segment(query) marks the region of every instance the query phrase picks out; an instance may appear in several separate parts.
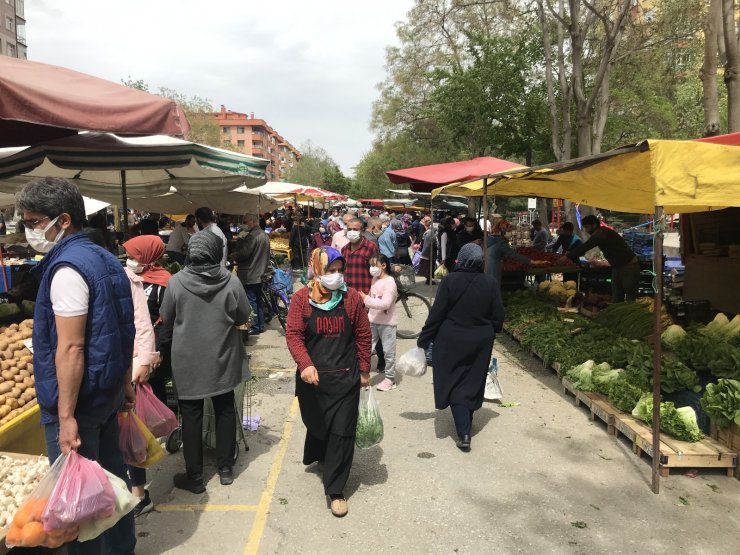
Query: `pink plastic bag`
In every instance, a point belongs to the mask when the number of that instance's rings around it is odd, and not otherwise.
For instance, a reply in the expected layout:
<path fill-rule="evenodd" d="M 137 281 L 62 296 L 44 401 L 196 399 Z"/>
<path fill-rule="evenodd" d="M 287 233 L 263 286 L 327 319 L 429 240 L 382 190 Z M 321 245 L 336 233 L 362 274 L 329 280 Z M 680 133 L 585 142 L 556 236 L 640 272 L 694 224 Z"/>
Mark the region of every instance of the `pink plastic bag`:
<path fill-rule="evenodd" d="M 156 438 L 169 436 L 178 426 L 177 416 L 173 412 L 155 396 L 149 384 L 142 384 L 137 387 L 135 409 L 138 416 L 152 433 Z"/>
<path fill-rule="evenodd" d="M 142 433 L 136 422 L 137 416 L 132 412 L 118 412 L 119 436 L 119 447 L 122 453 L 124 462 L 130 465 L 140 464 L 146 460 L 147 456 L 147 438 Z"/>
<path fill-rule="evenodd" d="M 111 517 L 116 507 L 116 496 L 112 486 L 105 472 L 99 464 L 79 455 L 75 451 L 71 451 L 64 463 L 41 519 L 44 525 L 44 530 L 48 532 L 65 528 L 93 520 Z"/>

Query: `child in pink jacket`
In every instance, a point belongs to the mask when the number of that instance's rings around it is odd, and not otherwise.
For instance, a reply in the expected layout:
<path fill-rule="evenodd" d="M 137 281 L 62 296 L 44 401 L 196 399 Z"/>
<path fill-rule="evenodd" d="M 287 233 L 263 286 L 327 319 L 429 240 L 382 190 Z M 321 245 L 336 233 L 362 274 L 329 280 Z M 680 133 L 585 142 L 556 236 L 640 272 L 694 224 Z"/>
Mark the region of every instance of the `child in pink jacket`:
<path fill-rule="evenodd" d="M 397 298 L 397 287 L 388 258 L 384 254 L 378 253 L 371 257 L 369 262 L 370 266 L 369 270 L 373 278 L 369 295 L 359 292 L 363 299 L 365 306 L 369 309 L 368 314 L 371 325 L 373 350 L 379 341 L 382 345 L 386 363 L 385 372 L 385 378 L 377 387 L 377 391 L 387 391 L 396 388 L 395 372 L 396 352 L 396 333 L 398 321 L 395 311 L 395 305 Z"/>

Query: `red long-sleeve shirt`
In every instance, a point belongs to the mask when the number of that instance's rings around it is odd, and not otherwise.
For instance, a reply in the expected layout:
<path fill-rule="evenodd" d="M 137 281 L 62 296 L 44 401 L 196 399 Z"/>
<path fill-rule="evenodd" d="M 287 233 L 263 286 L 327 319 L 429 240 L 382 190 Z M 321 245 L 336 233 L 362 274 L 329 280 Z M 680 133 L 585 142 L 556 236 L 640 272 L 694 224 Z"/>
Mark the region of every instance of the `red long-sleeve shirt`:
<path fill-rule="evenodd" d="M 290 307 L 288 312 L 286 330 L 286 341 L 289 351 L 296 362 L 299 371 L 314 365 L 305 345 L 305 331 L 308 320 L 313 310 L 320 310 L 309 303 L 308 288 L 306 287 L 295 293 L 291 299 Z M 349 287 L 344 297 L 344 306 L 352 324 L 360 372 L 370 372 L 372 337 L 368 315 L 363 302 L 358 292 Z"/>

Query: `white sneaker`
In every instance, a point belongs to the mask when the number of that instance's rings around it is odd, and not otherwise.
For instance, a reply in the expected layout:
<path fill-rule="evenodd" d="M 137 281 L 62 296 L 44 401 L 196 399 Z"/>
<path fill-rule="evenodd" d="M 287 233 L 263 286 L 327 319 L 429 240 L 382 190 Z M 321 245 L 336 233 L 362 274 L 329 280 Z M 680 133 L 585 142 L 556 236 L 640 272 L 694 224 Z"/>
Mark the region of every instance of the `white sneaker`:
<path fill-rule="evenodd" d="M 395 383 L 392 379 L 386 378 L 384 380 L 377 385 L 376 389 L 383 392 L 391 390 L 396 388 L 397 387 Z"/>

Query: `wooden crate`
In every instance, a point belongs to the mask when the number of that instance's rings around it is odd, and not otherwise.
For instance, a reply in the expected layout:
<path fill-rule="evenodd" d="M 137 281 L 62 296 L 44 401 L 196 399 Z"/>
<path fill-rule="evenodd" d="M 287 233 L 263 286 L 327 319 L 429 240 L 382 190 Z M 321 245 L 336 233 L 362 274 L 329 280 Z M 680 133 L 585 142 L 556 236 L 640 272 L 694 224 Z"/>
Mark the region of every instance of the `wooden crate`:
<path fill-rule="evenodd" d="M 664 434 L 660 434 L 660 470 L 661 476 L 669 476 L 671 468 L 725 468 L 729 476 L 734 476 L 738 461 L 738 453 L 708 437 L 698 442 L 687 442 L 674 439 Z M 653 457 L 652 430 L 645 423 L 619 410 L 615 415 L 615 430 L 625 435 L 633 444 L 633 450 L 638 456 L 645 452 L 648 456 Z"/>
<path fill-rule="evenodd" d="M 712 421 L 711 423 L 711 437 L 721 444 L 728 448 L 733 452 L 740 453 L 740 427 L 733 423 L 728 427 L 719 430 Z M 740 481 L 740 464 L 736 469 L 735 474 L 736 478 Z"/>

